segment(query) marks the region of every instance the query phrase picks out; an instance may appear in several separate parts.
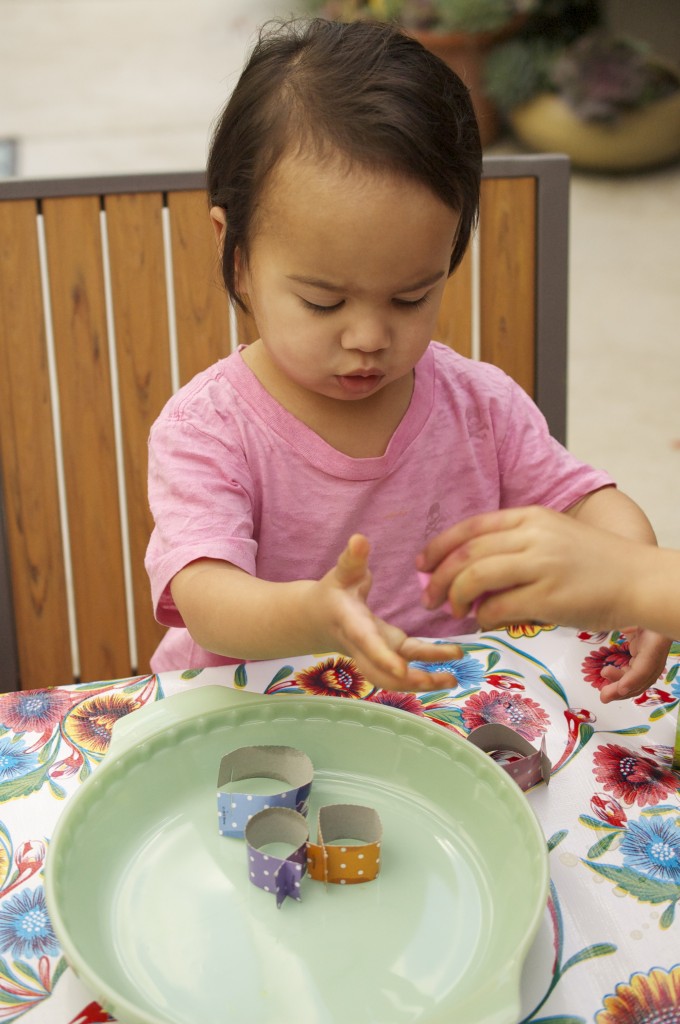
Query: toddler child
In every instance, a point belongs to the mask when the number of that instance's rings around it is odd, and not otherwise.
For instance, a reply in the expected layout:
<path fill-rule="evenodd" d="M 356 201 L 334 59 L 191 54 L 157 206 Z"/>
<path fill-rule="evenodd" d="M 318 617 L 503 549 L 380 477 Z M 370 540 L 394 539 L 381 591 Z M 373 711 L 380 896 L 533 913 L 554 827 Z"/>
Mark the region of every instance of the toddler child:
<path fill-rule="evenodd" d="M 151 664 L 156 671 L 337 650 L 349 656 L 377 687 L 424 690 L 452 683 L 408 663 L 456 657 L 460 648 L 429 644 L 414 637 L 444 638 L 476 629 L 474 617 L 453 618 L 448 608 L 424 609 L 415 565 L 418 552 L 441 530 L 474 513 L 529 504 L 541 504 L 639 541 L 654 542 L 650 525 L 637 506 L 615 488 L 609 476 L 577 461 L 549 435 L 544 419 L 523 390 L 497 368 L 463 358 L 432 339 L 445 281 L 463 256 L 477 217 L 481 168 L 479 133 L 466 87 L 444 63 L 394 26 L 364 22 L 341 24 L 316 18 L 264 30 L 215 128 L 208 163 L 209 197 L 227 291 L 233 302 L 253 313 L 260 338 L 201 373 L 169 400 L 150 435 L 149 497 L 155 523 L 146 558 L 157 619 L 170 627 Z M 643 635 L 645 673 L 661 670 L 669 642 L 653 634 Z"/>

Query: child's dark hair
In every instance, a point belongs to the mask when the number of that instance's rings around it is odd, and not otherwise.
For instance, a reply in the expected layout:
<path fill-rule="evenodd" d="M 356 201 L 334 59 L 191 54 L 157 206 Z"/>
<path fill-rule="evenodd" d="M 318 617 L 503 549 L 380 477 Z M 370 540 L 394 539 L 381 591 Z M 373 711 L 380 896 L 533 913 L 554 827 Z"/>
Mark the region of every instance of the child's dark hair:
<path fill-rule="evenodd" d="M 341 23 L 320 19 L 266 25 L 214 130 L 208 159 L 207 180 L 210 205 L 226 210 L 227 226 L 223 251 L 223 275 L 229 296 L 244 309 L 235 281 L 235 256 L 237 249 L 246 261 L 259 201 L 267 176 L 285 153 L 313 150 L 322 158 L 338 154 L 365 168 L 395 172 L 424 184 L 461 217 L 450 261 L 450 273 L 458 265 L 465 251 L 478 214 L 482 154 L 477 124 L 467 87 L 445 63 L 395 26 L 374 22 Z"/>

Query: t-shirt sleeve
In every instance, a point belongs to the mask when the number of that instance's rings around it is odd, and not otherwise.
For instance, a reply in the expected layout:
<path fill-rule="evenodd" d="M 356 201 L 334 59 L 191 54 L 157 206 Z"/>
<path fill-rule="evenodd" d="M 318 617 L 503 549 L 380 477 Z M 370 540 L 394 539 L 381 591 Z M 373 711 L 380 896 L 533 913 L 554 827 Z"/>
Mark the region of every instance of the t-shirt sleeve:
<path fill-rule="evenodd" d="M 615 486 L 614 480 L 605 472 L 578 460 L 550 434 L 546 421 L 539 409 L 520 386 L 506 376 L 506 395 L 499 395 L 494 417 L 498 447 L 501 491 L 501 508 L 537 504 L 560 511 L 565 510 L 588 494 L 607 486 Z"/>
<path fill-rule="evenodd" d="M 169 626 L 184 626 L 183 620 L 172 598 L 169 585 L 173 577 L 188 564 L 201 558 L 227 561 L 252 574 L 255 570 L 257 544 L 253 537 L 252 485 L 243 452 L 232 442 L 200 429 L 190 421 L 162 414 L 152 429 L 149 440 L 149 502 L 155 525 L 146 553 L 145 566 L 150 579 L 154 612 L 159 622 Z"/>

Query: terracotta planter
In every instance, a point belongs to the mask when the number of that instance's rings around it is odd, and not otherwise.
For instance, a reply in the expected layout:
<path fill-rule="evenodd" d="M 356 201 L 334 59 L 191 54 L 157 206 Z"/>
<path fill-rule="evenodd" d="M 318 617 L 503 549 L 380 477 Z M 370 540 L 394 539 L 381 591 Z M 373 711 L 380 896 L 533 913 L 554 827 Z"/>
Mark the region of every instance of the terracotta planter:
<path fill-rule="evenodd" d="M 502 122 L 495 105 L 484 92 L 484 70 L 487 53 L 498 43 L 516 34 L 526 20 L 526 15 L 519 15 L 498 31 L 471 33 L 408 29 L 409 33 L 431 51 L 445 61 L 463 80 L 470 90 L 473 104 L 479 124 L 482 146 L 489 145 L 497 136 Z"/>
<path fill-rule="evenodd" d="M 518 140 L 532 150 L 567 153 L 575 168 L 604 171 L 628 171 L 641 170 L 668 163 L 680 157 L 680 92 L 647 106 L 623 115 L 612 124 L 590 122 L 580 119 L 558 95 L 542 94 L 511 112 L 508 119 Z"/>

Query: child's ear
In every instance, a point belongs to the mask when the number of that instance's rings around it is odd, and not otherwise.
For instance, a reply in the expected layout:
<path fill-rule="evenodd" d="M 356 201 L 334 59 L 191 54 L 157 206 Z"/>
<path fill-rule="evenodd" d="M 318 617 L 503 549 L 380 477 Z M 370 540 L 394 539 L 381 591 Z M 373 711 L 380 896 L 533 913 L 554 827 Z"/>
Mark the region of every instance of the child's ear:
<path fill-rule="evenodd" d="M 213 206 L 210 211 L 210 217 L 214 230 L 218 248 L 220 253 L 222 253 L 226 228 L 226 211 L 221 207 L 217 206 Z"/>

